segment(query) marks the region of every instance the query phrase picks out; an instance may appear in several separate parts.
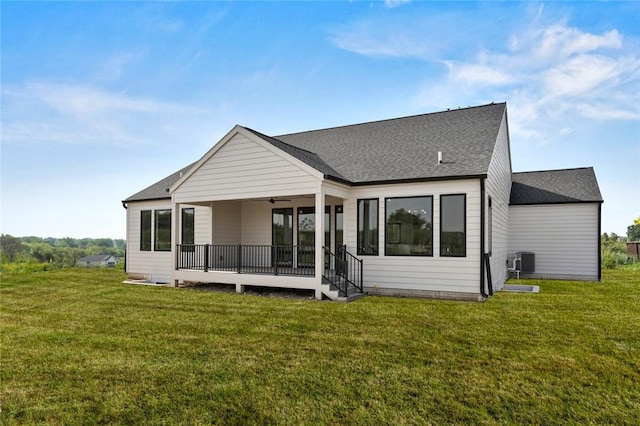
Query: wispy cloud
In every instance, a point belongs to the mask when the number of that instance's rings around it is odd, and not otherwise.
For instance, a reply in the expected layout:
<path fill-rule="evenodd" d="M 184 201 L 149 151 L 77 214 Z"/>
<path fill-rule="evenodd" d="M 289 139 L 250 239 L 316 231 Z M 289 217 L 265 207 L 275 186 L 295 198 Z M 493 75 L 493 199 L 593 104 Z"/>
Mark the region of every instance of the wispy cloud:
<path fill-rule="evenodd" d="M 335 31 L 330 38 L 337 47 L 363 56 L 418 59 L 431 65 L 442 64 L 442 73 L 425 81 L 417 90 L 416 104 L 419 108 L 432 107 L 436 109 L 505 100 L 509 102 L 511 132 L 514 136 L 540 142 L 547 141 L 551 135 L 567 135 L 573 130 L 566 122 L 574 119 L 605 120 L 640 120 L 640 108 L 636 95 L 640 92 L 640 57 L 637 52 L 638 40 L 628 40 L 618 29 L 610 28 L 598 34 L 569 25 L 567 20 L 548 18 L 544 7 L 534 7 L 525 18 L 515 16 L 508 21 L 502 21 L 504 28 L 490 19 L 481 19 L 469 14 L 441 13 L 405 15 L 396 21 L 394 16 L 379 14 L 354 22 Z M 496 45 L 495 39 L 504 39 L 503 45 Z M 491 39 L 482 40 L 483 35 Z"/>
<path fill-rule="evenodd" d="M 460 93 L 459 97 L 472 98 L 474 102 L 505 100 L 510 101 L 510 119 L 512 133 L 518 136 L 542 141 L 558 128 L 561 135 L 572 131 L 561 123 L 569 117 L 603 120 L 640 120 L 640 105 L 637 101 L 637 95 L 640 91 L 640 58 L 631 49 L 625 48 L 623 36 L 615 30 L 599 34 L 587 33 L 560 23 L 543 28 L 532 29 L 512 39 L 503 50 L 482 51 L 470 60 L 446 61 L 448 73 L 437 80 L 426 83 L 422 89 L 419 102 L 428 105 L 438 101 L 438 94 L 445 92 Z"/>
<path fill-rule="evenodd" d="M 394 8 L 405 4 L 410 3 L 411 0 L 385 0 L 385 5 L 389 8 Z"/>
<path fill-rule="evenodd" d="M 114 92 L 89 85 L 58 84 L 47 82 L 32 82 L 19 85 L 2 87 L 3 110 L 2 121 L 2 142 L 7 143 L 32 144 L 36 143 L 117 145 L 124 146 L 134 143 L 161 143 L 169 137 L 175 137 L 174 132 L 170 131 L 177 124 L 185 124 L 202 118 L 209 112 L 200 108 L 148 98 L 132 96 L 122 92 Z"/>

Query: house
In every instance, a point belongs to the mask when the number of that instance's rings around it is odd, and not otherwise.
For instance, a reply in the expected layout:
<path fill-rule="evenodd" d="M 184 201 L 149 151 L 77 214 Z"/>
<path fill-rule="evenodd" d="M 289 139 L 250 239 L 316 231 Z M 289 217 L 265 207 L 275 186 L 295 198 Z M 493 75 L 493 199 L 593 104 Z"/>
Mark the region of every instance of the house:
<path fill-rule="evenodd" d="M 120 260 L 116 257 L 111 255 L 91 255 L 80 258 L 76 262 L 76 266 L 83 267 L 94 267 L 107 266 L 112 267 L 118 264 Z"/>
<path fill-rule="evenodd" d="M 508 277 L 508 260 L 514 250 L 533 252 L 540 266 L 535 273 L 596 279 L 599 275 L 600 194 L 592 168 L 522 174 L 512 172 L 506 103 L 493 103 L 481 106 L 270 137 L 247 127 L 236 125 L 199 160 L 122 201 L 127 210 L 127 273 L 132 278 L 175 284 L 187 281 L 235 284 L 238 293 L 245 285 L 311 289 L 317 298 L 342 299 L 363 291 L 383 294 L 482 301 L 501 288 Z M 532 234 L 526 230 L 550 224 L 562 219 L 564 234 L 540 238 L 547 230 Z M 560 246 L 557 239 L 574 232 L 581 236 Z M 575 253 L 586 257 L 574 269 Z M 576 185 L 589 185 L 584 195 Z"/>

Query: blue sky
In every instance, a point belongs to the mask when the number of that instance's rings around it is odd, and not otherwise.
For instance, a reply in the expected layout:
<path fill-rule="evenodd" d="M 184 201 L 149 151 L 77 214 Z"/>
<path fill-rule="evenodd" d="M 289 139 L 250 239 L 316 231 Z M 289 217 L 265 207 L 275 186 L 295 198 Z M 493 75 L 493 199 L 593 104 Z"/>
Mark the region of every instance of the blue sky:
<path fill-rule="evenodd" d="M 199 158 L 237 123 L 272 135 L 417 114 L 492 102 L 507 102 L 514 171 L 594 166 L 604 199 L 602 230 L 622 234 L 640 213 L 640 25 L 640 2 L 311 2 L 1 2 L 1 124 L 2 210 L 0 232 L 18 235 L 125 238 L 125 211 L 119 201 Z"/>

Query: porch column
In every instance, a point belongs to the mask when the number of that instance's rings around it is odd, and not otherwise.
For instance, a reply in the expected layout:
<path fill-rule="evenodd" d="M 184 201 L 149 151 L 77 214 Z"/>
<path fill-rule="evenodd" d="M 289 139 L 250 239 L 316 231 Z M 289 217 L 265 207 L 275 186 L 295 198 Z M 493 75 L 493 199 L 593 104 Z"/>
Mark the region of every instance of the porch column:
<path fill-rule="evenodd" d="M 319 192 L 315 194 L 315 217 L 316 221 L 315 226 L 315 273 L 316 285 L 315 298 L 321 301 L 322 295 L 321 290 L 323 271 L 324 273 L 324 234 L 325 198 L 322 186 Z"/>
<path fill-rule="evenodd" d="M 180 224 L 180 203 L 172 203 L 173 207 L 171 216 L 172 222 L 171 243 L 172 263 L 172 273 L 174 276 L 173 283 L 173 287 L 178 288 L 178 281 L 175 277 L 175 272 L 178 266 L 178 258 L 179 254 L 177 249 L 177 245 L 179 240 Z"/>

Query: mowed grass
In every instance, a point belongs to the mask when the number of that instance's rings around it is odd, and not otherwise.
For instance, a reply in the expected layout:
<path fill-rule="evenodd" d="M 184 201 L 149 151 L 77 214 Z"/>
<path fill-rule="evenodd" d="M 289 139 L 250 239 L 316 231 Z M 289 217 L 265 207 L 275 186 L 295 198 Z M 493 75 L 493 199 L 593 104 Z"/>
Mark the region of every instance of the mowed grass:
<path fill-rule="evenodd" d="M 526 281 L 541 287 L 541 294 L 496 293 L 487 303 L 458 302 L 370 296 L 349 304 L 272 298 L 120 284 L 125 275 L 119 270 L 69 270 L 1 276 L 1 423 L 92 424 L 99 423 L 192 424 L 640 424 L 640 270 L 606 271 L 602 283 Z"/>

